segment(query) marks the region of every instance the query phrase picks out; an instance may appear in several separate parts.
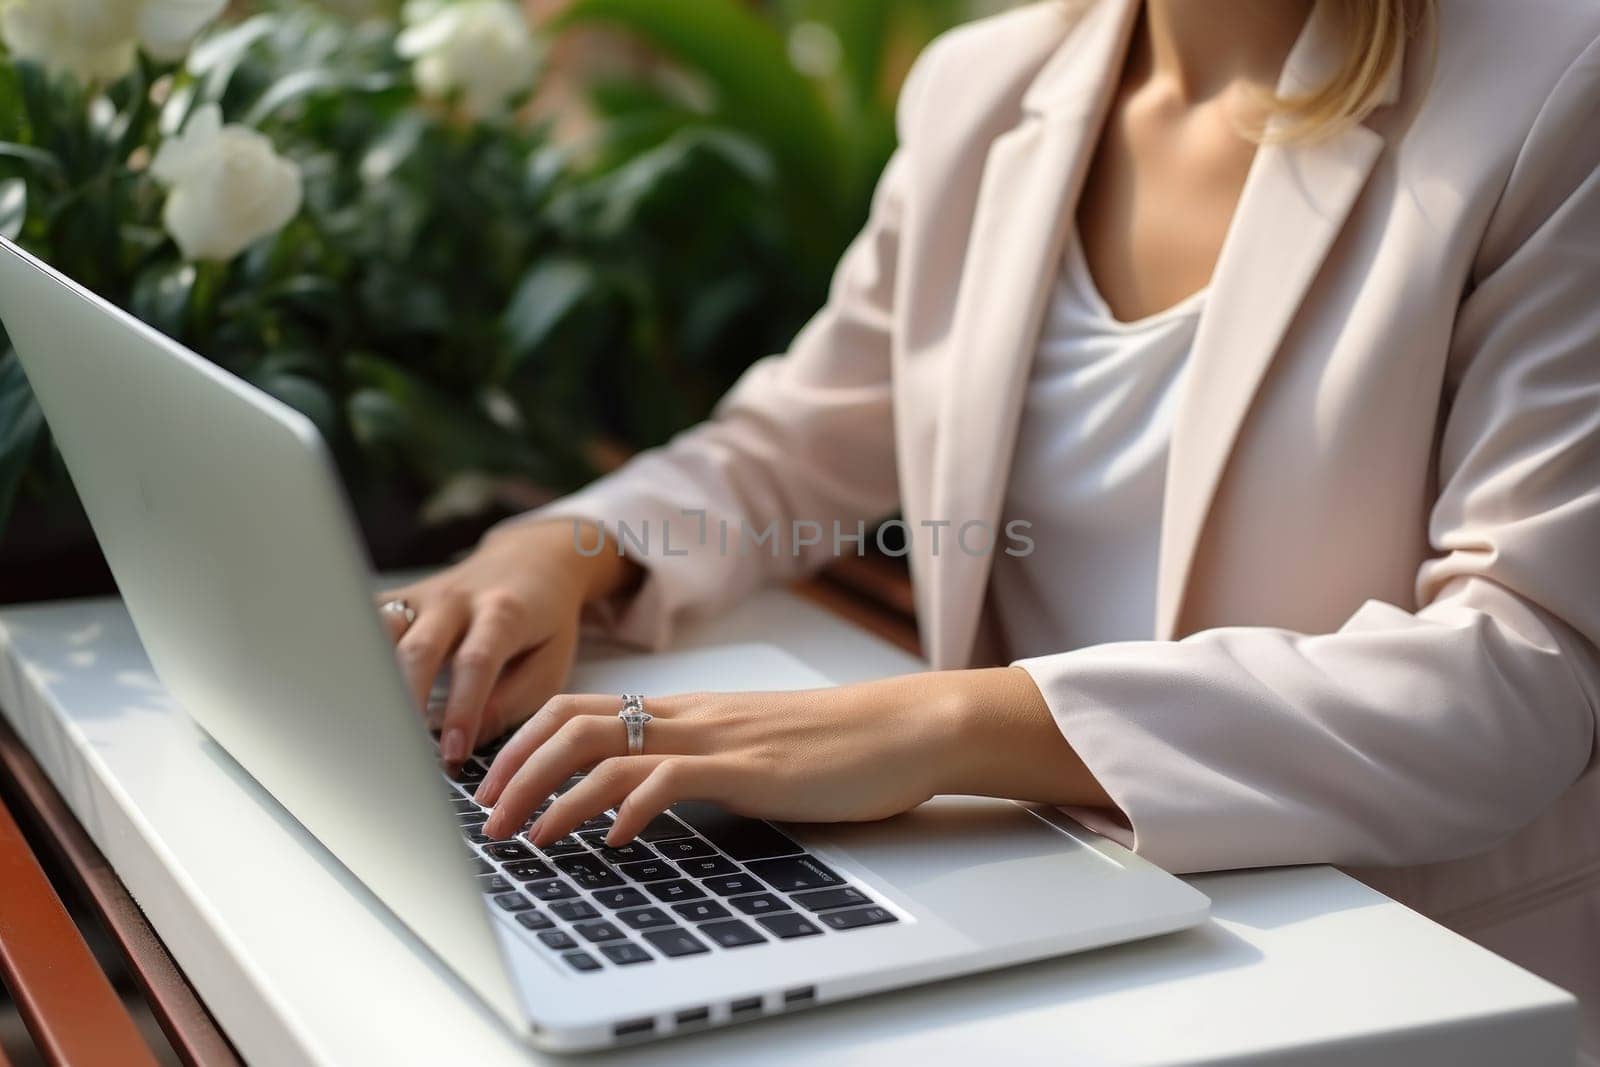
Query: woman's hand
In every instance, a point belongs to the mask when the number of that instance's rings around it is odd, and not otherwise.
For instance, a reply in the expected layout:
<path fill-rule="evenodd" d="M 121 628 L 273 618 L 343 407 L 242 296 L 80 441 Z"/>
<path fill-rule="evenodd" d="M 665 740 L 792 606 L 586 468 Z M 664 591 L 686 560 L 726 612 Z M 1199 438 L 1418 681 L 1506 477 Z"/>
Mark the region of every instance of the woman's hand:
<path fill-rule="evenodd" d="M 504 746 L 476 793 L 480 803 L 494 806 L 483 831 L 494 838 L 514 835 L 539 805 L 576 771 L 592 768 L 577 785 L 554 800 L 528 833 L 538 846 L 558 840 L 598 813 L 614 807 L 618 813 L 606 843 L 630 842 L 650 820 L 680 800 L 712 801 L 738 814 L 782 821 L 865 821 L 899 814 L 942 792 L 987 795 L 1062 804 L 1110 803 L 1061 734 L 1030 675 L 1017 668 L 921 674 L 844 687 L 796 692 L 687 695 L 646 699 L 645 754 L 629 757 L 616 695 L 556 696 Z"/>
<path fill-rule="evenodd" d="M 439 721 L 441 754 L 447 763 L 458 764 L 481 742 L 501 735 L 551 698 L 563 684 L 573 662 L 581 610 L 586 602 L 613 594 L 637 576 L 638 566 L 609 551 L 587 557 L 578 552 L 571 521 L 555 521 L 503 527 L 491 533 L 474 553 L 460 563 L 421 582 L 382 594 L 379 603 L 402 600 L 417 613 L 411 623 L 388 612 L 382 613 L 396 644 L 399 660 L 419 706 L 427 710 L 433 683 L 447 663 L 451 671 L 450 690 Z"/>

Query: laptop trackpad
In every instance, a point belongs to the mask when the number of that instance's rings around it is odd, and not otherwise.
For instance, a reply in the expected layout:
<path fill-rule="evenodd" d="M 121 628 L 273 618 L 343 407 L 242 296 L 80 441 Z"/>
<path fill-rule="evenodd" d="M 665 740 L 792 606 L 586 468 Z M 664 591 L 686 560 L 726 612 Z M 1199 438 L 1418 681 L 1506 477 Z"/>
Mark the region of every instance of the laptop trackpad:
<path fill-rule="evenodd" d="M 870 823 L 793 826 L 805 842 L 829 851 L 837 851 L 919 911 L 929 911 L 974 937 L 1006 941 L 1038 930 L 1038 916 L 1088 898 L 1127 875 L 1122 865 L 1023 807 L 1010 801 L 968 797 L 938 797 L 914 810 L 891 819 Z"/>

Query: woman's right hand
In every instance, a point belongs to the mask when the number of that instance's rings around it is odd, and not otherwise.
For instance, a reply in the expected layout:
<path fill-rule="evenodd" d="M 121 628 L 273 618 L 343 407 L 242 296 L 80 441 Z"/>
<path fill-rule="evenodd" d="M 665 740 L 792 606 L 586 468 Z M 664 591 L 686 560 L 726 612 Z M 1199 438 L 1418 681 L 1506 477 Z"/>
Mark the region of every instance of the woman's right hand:
<path fill-rule="evenodd" d="M 581 610 L 586 603 L 615 594 L 639 576 L 640 568 L 611 549 L 588 557 L 578 551 L 573 523 L 569 519 L 505 526 L 492 531 L 468 558 L 420 582 L 381 594 L 379 605 L 402 599 L 417 614 L 409 624 L 394 612 L 381 612 L 396 647 L 400 664 L 419 707 L 430 710 L 430 692 L 446 664 L 452 671 L 449 692 L 441 714 L 427 710 L 431 725 L 439 727 L 441 754 L 447 764 L 458 765 L 480 744 L 507 732 L 537 711 L 564 683 L 574 660 Z M 593 545 L 600 534 L 587 529 L 582 544 Z"/>

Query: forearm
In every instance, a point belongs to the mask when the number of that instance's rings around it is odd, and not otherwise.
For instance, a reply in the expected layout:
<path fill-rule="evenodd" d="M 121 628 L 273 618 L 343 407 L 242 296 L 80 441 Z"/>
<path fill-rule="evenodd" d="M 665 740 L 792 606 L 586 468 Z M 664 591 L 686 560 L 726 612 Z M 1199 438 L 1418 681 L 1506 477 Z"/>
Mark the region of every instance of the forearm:
<path fill-rule="evenodd" d="M 1027 672 L 1015 667 L 940 672 L 922 677 L 939 689 L 948 728 L 940 733 L 936 793 L 989 796 L 1066 806 L 1114 808 L 1112 800 L 1062 734 L 1041 692 Z"/>

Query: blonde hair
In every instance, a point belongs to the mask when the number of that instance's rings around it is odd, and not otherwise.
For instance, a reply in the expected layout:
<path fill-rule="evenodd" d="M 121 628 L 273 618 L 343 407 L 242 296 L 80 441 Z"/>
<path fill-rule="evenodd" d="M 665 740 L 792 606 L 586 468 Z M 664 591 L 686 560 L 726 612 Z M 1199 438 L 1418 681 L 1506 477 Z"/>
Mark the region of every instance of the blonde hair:
<path fill-rule="evenodd" d="M 1265 101 L 1269 117 L 1280 120 L 1270 129 L 1256 132 L 1257 139 L 1273 142 L 1317 140 L 1363 120 L 1378 105 L 1387 78 L 1404 53 L 1411 37 L 1435 14 L 1437 0 L 1317 0 L 1322 4 L 1336 4 L 1348 37 L 1341 64 L 1327 83 L 1309 92 L 1287 97 L 1270 93 Z"/>

